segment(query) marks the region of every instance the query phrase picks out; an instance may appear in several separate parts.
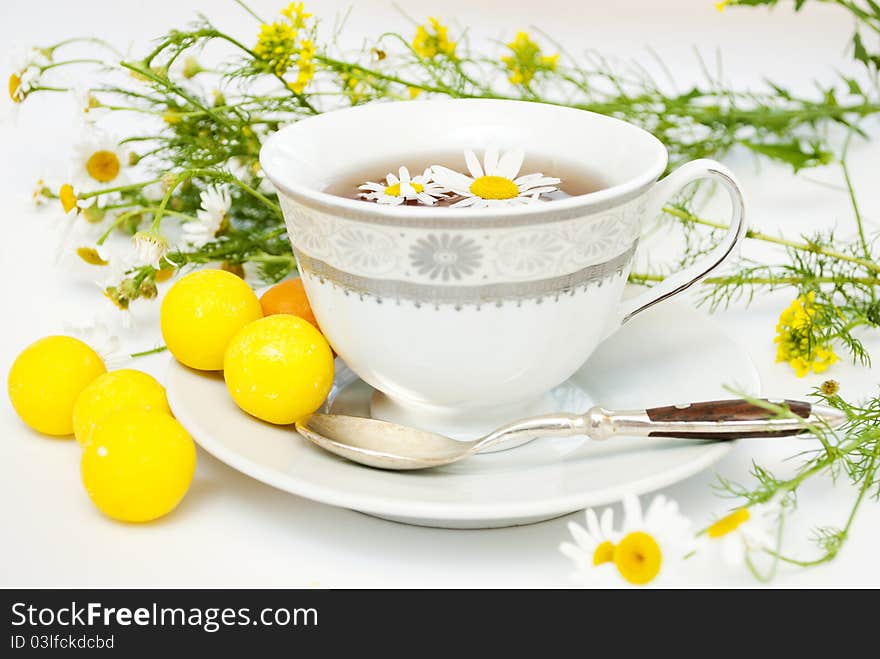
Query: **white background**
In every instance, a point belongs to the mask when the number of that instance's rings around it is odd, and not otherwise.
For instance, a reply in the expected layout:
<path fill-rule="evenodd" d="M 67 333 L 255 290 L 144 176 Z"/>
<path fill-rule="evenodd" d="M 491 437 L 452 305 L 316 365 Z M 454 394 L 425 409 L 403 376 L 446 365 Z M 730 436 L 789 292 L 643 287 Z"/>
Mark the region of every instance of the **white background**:
<path fill-rule="evenodd" d="M 556 551 L 572 516 L 528 527 L 485 531 L 448 531 L 404 526 L 313 503 L 269 488 L 234 471 L 202 452 L 192 489 L 177 511 L 155 524 L 134 526 L 109 522 L 90 503 L 79 481 L 79 445 L 40 437 L 19 423 L 4 395 L 0 410 L 0 585 L 257 586 L 565 586 L 570 564 Z M 757 86 L 765 76 L 809 91 L 812 79 L 832 80 L 835 69 L 855 70 L 844 50 L 850 35 L 851 20 L 829 6 L 810 7 L 796 16 L 785 6 L 773 11 L 740 9 L 718 14 L 710 0 L 569 1 L 473 0 L 410 0 L 404 5 L 411 16 L 440 15 L 470 27 L 473 40 L 510 38 L 517 29 L 537 24 L 574 51 L 588 48 L 649 63 L 648 45 L 658 52 L 684 88 L 700 76 L 694 47 L 714 63 L 716 48 L 723 52 L 725 79 L 738 86 Z M 0 124 L 0 197 L 2 201 L 0 371 L 5 374 L 16 354 L 36 337 L 63 330 L 65 320 L 83 321 L 103 307 L 98 289 L 67 258 L 54 267 L 51 258 L 64 220 L 55 206 L 36 212 L 29 200 L 35 180 L 43 175 L 56 184 L 65 177 L 77 129 L 69 99 L 54 96 L 30 99 L 17 115 L 7 113 Z M 258 27 L 232 2 L 182 0 L 3 2 L 0 51 L 17 44 L 47 44 L 72 35 L 98 35 L 126 49 L 132 41 L 139 45 L 200 12 L 249 43 Z M 843 192 L 792 177 L 788 171 L 735 154 L 728 159 L 748 191 L 750 223 L 772 233 L 781 228 L 791 235 L 835 224 L 843 235 L 851 231 L 851 211 Z M 795 378 L 787 366 L 775 364 L 772 340 L 777 315 L 790 300 L 784 293 L 760 298 L 751 308 L 718 313 L 717 320 L 748 349 L 759 369 L 767 395 L 804 397 L 823 377 Z M 840 558 L 831 564 L 807 571 L 782 569 L 774 583 L 787 586 L 880 586 L 875 550 L 880 536 L 880 506 L 868 501 Z M 815 524 L 842 524 L 854 493 L 844 484 L 824 480 L 803 490 L 798 517 L 786 527 L 790 552 L 809 558 L 816 550 L 803 540 Z M 409 34 L 413 28 L 387 0 L 350 2 L 324 0 L 309 7 L 329 24 L 340 8 L 355 6 L 344 39 L 355 46 L 361 38 L 395 28 Z M 751 460 L 785 472 L 784 460 L 803 445 L 788 439 L 771 444 L 743 442 L 715 468 L 727 477 L 745 479 Z M 666 490 L 696 522 L 703 523 L 729 505 L 712 494 L 713 473 L 707 472 Z M 852 167 L 865 214 L 872 223 L 880 210 L 875 145 L 859 144 L 853 148 Z M 845 395 L 856 398 L 876 391 L 879 371 L 840 364 L 829 374 L 842 382 Z M 125 334 L 126 347 L 138 351 L 158 344 L 157 304 L 136 309 L 136 329 Z M 688 578 L 691 585 L 755 584 L 748 574 L 697 564 Z M 168 357 L 159 355 L 134 364 L 161 377 Z M 810 178 L 840 184 L 837 169 L 811 170 Z M 259 14 L 272 17 L 282 3 L 253 0 Z M 869 349 L 880 356 L 880 337 L 867 336 Z M 750 251 L 763 259 L 773 252 Z"/>

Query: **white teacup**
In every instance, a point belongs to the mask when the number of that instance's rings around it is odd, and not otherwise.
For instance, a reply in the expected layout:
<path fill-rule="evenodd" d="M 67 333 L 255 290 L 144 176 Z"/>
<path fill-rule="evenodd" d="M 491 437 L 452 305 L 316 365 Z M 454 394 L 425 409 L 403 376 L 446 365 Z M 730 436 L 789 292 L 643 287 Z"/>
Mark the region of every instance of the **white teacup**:
<path fill-rule="evenodd" d="M 293 248 L 313 311 L 331 345 L 353 371 L 382 394 L 373 399 L 373 416 L 463 437 L 472 436 L 505 422 L 544 411 L 546 392 L 570 378 L 605 338 L 638 313 L 685 290 L 722 264 L 746 234 L 742 193 L 732 173 L 712 159 L 689 162 L 658 182 L 667 165 L 667 150 L 654 136 L 631 124 L 599 114 L 545 104 L 495 100 L 434 100 L 367 105 L 319 115 L 286 127 L 268 139 L 261 152 L 261 166 L 278 191 Z M 527 154 L 583 163 L 601 175 L 608 187 L 589 194 L 510 208 L 484 209 L 382 205 L 324 193 L 333 181 L 381 161 L 405 163 L 406 156 L 473 149 L 480 155 L 488 145 L 523 148 Z M 684 185 L 701 178 L 713 179 L 729 192 L 732 204 L 731 228 L 722 243 L 697 263 L 633 298 L 620 300 L 644 222 L 656 216 L 664 203 Z"/>

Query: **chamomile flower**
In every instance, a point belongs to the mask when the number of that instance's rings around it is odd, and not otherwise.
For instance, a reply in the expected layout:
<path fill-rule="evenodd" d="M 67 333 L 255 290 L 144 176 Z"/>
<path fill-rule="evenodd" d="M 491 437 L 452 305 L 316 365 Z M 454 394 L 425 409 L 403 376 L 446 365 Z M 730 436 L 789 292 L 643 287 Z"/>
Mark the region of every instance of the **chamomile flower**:
<path fill-rule="evenodd" d="M 488 208 L 532 203 L 538 201 L 541 194 L 549 193 L 557 190 L 561 179 L 545 176 L 539 172 L 518 177 L 524 158 L 524 152 L 520 149 L 512 149 L 501 155 L 496 147 L 488 147 L 485 153 L 482 165 L 473 151 L 465 150 L 465 160 L 471 176 L 464 175 L 448 168 L 436 165 L 431 168 L 435 182 L 465 198 L 451 205 L 456 207 Z"/>
<path fill-rule="evenodd" d="M 744 565 L 749 554 L 773 548 L 775 544 L 774 533 L 783 510 L 777 501 L 772 500 L 765 504 L 757 504 L 753 506 L 739 508 L 714 522 L 707 530 L 703 540 L 708 546 L 719 550 L 722 559 L 728 566 L 737 567 Z"/>
<path fill-rule="evenodd" d="M 620 532 L 613 529 L 613 518 L 606 509 L 598 522 L 595 513 L 587 512 L 588 529 L 573 524 L 569 527 L 577 544 L 563 543 L 559 549 L 574 561 L 576 569 L 576 580 L 586 585 L 619 586 L 641 586 L 662 584 L 669 581 L 681 567 L 683 560 L 694 549 L 694 538 L 689 520 L 679 512 L 677 503 L 660 495 L 656 496 L 643 514 L 638 498 L 632 494 L 623 498 L 624 520 Z"/>
<path fill-rule="evenodd" d="M 132 239 L 138 259 L 143 263 L 158 269 L 160 266 L 160 261 L 165 257 L 169 250 L 169 246 L 167 240 L 159 234 L 149 231 L 143 231 L 135 234 Z"/>
<path fill-rule="evenodd" d="M 230 193 L 227 185 L 218 186 L 210 186 L 200 194 L 201 207 L 197 212 L 197 220 L 185 223 L 183 227 L 184 240 L 193 247 L 200 247 L 211 241 L 226 222 L 231 203 Z"/>
<path fill-rule="evenodd" d="M 77 214 L 94 203 L 94 197 L 86 199 L 81 199 L 79 190 L 69 183 L 63 183 L 59 189 L 59 200 L 66 215 Z"/>
<path fill-rule="evenodd" d="M 116 187 L 125 183 L 124 163 L 127 163 L 127 154 L 119 145 L 117 140 L 105 132 L 92 128 L 87 128 L 74 150 L 73 173 L 73 183 L 83 190 L 95 190 Z"/>
<path fill-rule="evenodd" d="M 618 579 L 613 562 L 615 544 L 620 534 L 613 529 L 614 511 L 610 507 L 604 510 L 600 518 L 593 509 L 588 509 L 585 514 L 586 518 L 586 528 L 572 522 L 567 525 L 575 543 L 563 542 L 559 547 L 561 552 L 573 561 L 576 570 L 575 578 L 584 585 L 600 586 L 611 585 Z"/>
<path fill-rule="evenodd" d="M 35 48 L 20 49 L 12 55 L 10 67 L 11 72 L 8 79 L 8 93 L 10 100 L 14 103 L 21 103 L 30 91 L 37 83 L 44 66 L 50 63 L 45 51 Z"/>
<path fill-rule="evenodd" d="M 368 182 L 358 188 L 363 191 L 360 195 L 363 199 L 375 201 L 380 204 L 399 205 L 411 200 L 415 200 L 424 205 L 432 205 L 439 199 L 443 198 L 448 192 L 443 186 L 437 184 L 432 178 L 432 172 L 431 168 L 426 169 L 422 175 L 411 177 L 409 170 L 405 167 L 400 167 L 397 177 L 391 172 L 386 176 L 386 183 Z"/>

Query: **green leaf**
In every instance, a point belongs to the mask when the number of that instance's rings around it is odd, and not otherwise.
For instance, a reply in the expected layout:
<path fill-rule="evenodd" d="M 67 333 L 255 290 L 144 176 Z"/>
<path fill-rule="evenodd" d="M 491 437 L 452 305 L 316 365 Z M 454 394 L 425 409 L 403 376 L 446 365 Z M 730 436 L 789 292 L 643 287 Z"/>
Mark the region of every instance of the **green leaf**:
<path fill-rule="evenodd" d="M 775 160 L 789 164 L 796 172 L 804 168 L 827 164 L 833 160 L 833 153 L 823 150 L 817 145 L 812 145 L 806 150 L 798 139 L 789 142 L 771 143 L 762 143 L 749 140 L 740 140 L 739 143 L 756 153 Z"/>
<path fill-rule="evenodd" d="M 880 54 L 870 54 L 866 48 L 859 32 L 856 32 L 853 37 L 853 55 L 856 60 L 875 70 L 880 70 Z"/>
<path fill-rule="evenodd" d="M 857 81 L 853 78 L 843 77 L 843 79 L 847 86 L 848 91 L 852 94 L 857 95 L 865 95 L 861 87 Z"/>

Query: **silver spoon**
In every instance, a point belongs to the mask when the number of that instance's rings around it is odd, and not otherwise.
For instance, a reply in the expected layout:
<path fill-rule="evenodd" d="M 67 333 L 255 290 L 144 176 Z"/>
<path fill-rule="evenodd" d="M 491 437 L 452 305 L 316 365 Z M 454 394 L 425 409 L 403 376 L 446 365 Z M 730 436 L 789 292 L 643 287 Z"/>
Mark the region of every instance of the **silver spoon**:
<path fill-rule="evenodd" d="M 769 402 L 786 405 L 798 418 L 777 418 L 765 409 L 742 399 L 703 402 L 633 411 L 613 411 L 595 406 L 583 415 L 565 414 L 544 415 L 521 420 L 501 427 L 481 438 L 471 441 L 454 440 L 438 434 L 374 419 L 332 414 L 314 413 L 296 424 L 296 431 L 318 446 L 357 463 L 389 470 L 412 470 L 441 466 L 462 460 L 499 443 L 520 438 L 557 437 L 585 435 L 594 440 L 604 440 L 618 436 L 638 436 L 709 440 L 733 440 L 752 437 L 780 437 L 808 432 L 807 425 L 837 427 L 847 419 L 844 413 L 831 407 L 814 405 L 804 401 L 774 400 Z"/>

